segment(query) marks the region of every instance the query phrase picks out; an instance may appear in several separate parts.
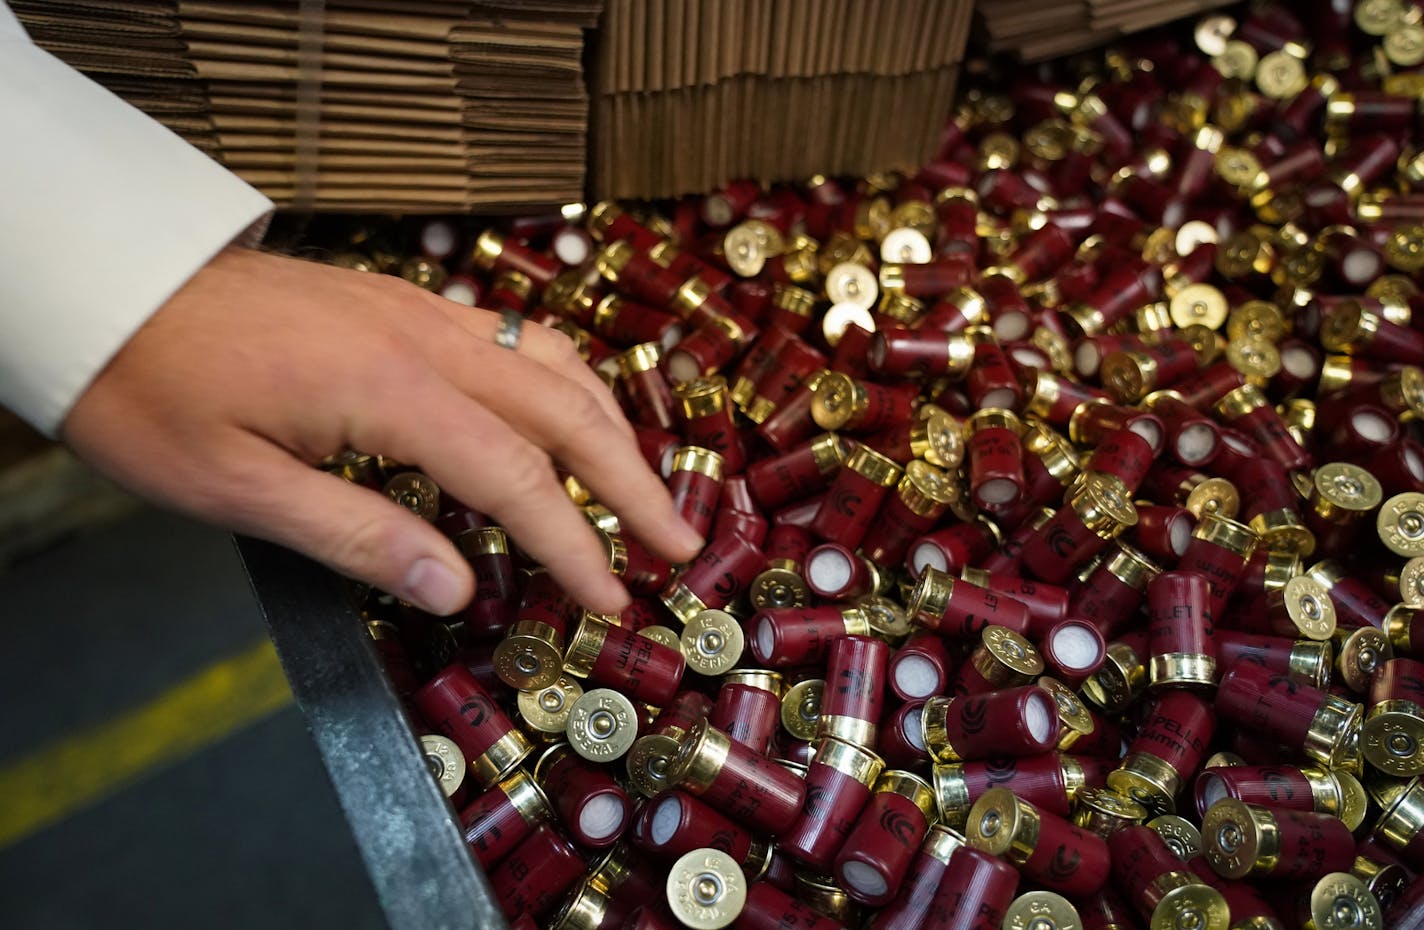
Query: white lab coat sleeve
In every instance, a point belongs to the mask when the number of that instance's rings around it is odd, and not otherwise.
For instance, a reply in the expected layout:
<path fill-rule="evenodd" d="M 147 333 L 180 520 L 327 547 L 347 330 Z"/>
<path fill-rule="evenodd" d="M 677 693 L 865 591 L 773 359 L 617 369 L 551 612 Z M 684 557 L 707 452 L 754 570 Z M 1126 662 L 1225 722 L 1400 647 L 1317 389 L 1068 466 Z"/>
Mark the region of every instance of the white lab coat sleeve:
<path fill-rule="evenodd" d="M 245 234 L 260 233 L 273 206 L 268 199 L 151 118 L 31 43 L 5 4 L 0 0 L 0 401 L 47 434 L 55 435 L 73 404 L 114 355 L 158 308 L 224 247 Z"/>

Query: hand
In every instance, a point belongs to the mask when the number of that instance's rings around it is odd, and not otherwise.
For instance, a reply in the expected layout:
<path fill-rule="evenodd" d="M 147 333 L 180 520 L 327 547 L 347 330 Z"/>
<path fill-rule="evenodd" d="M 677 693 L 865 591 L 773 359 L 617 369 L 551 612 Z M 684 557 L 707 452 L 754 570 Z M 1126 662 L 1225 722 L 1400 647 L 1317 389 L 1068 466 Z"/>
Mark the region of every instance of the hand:
<path fill-rule="evenodd" d="M 456 497 L 493 518 L 573 596 L 594 612 L 615 613 L 628 603 L 627 593 L 608 569 L 602 546 L 557 482 L 553 461 L 572 472 L 648 547 L 674 563 L 694 557 L 702 542 L 677 514 L 661 483 L 639 453 L 632 431 L 609 391 L 578 358 L 569 339 L 545 327 L 526 325 L 514 352 L 492 342 L 498 315 L 444 300 L 396 278 L 350 271 L 248 250 L 226 249 L 201 270 L 134 335 L 75 404 L 62 426 L 62 437 L 87 461 L 118 483 L 160 505 L 296 549 L 442 616 L 462 608 L 473 595 L 473 572 L 439 531 L 384 496 L 311 467 L 345 448 L 377 453 L 417 466 Z"/>

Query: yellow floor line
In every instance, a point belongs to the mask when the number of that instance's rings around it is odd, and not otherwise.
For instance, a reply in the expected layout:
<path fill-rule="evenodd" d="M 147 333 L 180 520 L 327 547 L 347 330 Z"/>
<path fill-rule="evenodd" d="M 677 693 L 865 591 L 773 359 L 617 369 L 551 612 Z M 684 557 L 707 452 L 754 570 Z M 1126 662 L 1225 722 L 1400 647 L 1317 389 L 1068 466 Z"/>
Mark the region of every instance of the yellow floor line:
<path fill-rule="evenodd" d="M 139 779 L 144 773 L 182 758 L 287 705 L 292 698 L 270 642 L 265 639 L 253 647 L 211 665 L 151 701 L 84 731 L 72 733 L 0 769 L 0 850 Z"/>

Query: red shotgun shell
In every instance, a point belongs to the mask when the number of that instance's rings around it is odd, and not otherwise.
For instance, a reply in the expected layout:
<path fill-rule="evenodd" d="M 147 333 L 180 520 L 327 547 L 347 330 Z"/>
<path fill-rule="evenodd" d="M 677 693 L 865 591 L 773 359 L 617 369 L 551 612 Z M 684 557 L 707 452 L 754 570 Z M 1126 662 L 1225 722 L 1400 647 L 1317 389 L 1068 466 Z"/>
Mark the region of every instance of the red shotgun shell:
<path fill-rule="evenodd" d="M 817 741 L 805 782 L 805 799 L 798 820 L 778 838 L 778 848 L 802 863 L 824 873 L 828 871 L 870 797 L 871 788 L 883 767 L 883 762 L 873 753 L 859 746 L 832 738 L 822 738 Z"/>
<path fill-rule="evenodd" d="M 1130 745 L 1119 767 L 1107 776 L 1108 787 L 1138 802 L 1155 814 L 1175 812 L 1176 798 L 1201 765 L 1214 730 L 1215 721 L 1211 706 L 1201 697 L 1186 691 L 1169 691 L 1153 703 L 1147 719 Z"/>
<path fill-rule="evenodd" d="M 536 773 L 546 794 L 553 802 L 564 825 L 582 845 L 592 848 L 604 848 L 618 841 L 630 821 L 631 805 L 627 792 L 600 766 L 587 762 L 566 745 L 555 747 L 540 760 Z"/>
<path fill-rule="evenodd" d="M 638 817 L 638 826 L 632 834 L 632 842 L 642 850 L 672 859 L 700 848 L 715 848 L 727 853 L 739 862 L 764 864 L 769 851 L 764 842 L 756 840 L 750 831 L 686 792 L 673 789 L 658 795 L 644 806 Z"/>
<path fill-rule="evenodd" d="M 1107 882 L 1111 867 L 1108 848 L 1102 837 L 1084 830 L 1017 797 L 1006 787 L 989 788 L 975 803 L 967 816 L 966 838 L 971 845 L 986 852 L 1005 857 L 1020 868 L 1023 876 L 1054 891 L 1077 896 L 1096 892 Z"/>
<path fill-rule="evenodd" d="M 673 785 L 700 798 L 738 823 L 756 832 L 777 835 L 785 833 L 799 819 L 806 791 L 805 783 L 787 769 L 731 739 L 702 720 L 695 724 L 683 741 L 669 776 Z"/>
<path fill-rule="evenodd" d="M 1358 746 L 1362 709 L 1359 705 L 1298 682 L 1291 678 L 1248 663 L 1237 663 L 1228 670 L 1219 683 L 1215 703 L 1216 710 L 1223 718 L 1241 725 L 1243 729 L 1277 744 L 1305 752 L 1307 756 L 1329 767 L 1357 771 L 1360 763 Z"/>
<path fill-rule="evenodd" d="M 1019 873 L 1012 865 L 968 845 L 955 849 L 921 926 L 927 930 L 994 930 L 1001 927 L 1006 909 L 1012 901 L 1019 882 Z"/>
<path fill-rule="evenodd" d="M 1214 804 L 1202 819 L 1203 852 L 1211 866 L 1223 877 L 1235 879 L 1256 875 L 1284 881 L 1316 879 L 1333 872 L 1349 872 L 1355 859 L 1355 844 L 1349 829 L 1339 818 L 1330 815 L 1280 808 L 1270 808 L 1248 804 L 1226 797 Z"/>
<path fill-rule="evenodd" d="M 752 542 L 734 533 L 714 538 L 680 575 L 674 578 L 660 596 L 664 604 L 684 623 L 689 623 L 703 610 L 724 608 L 742 595 L 766 565 L 762 551 Z"/>
<path fill-rule="evenodd" d="M 1232 799 L 1256 806 L 1330 814 L 1339 817 L 1344 815 L 1344 791 L 1336 775 L 1327 770 L 1286 765 L 1237 765 L 1206 767 L 1197 778 L 1194 787 L 1195 806 L 1200 817 L 1222 799 Z"/>
<path fill-rule="evenodd" d="M 906 771 L 888 770 L 882 773 L 874 784 L 874 793 L 849 834 L 833 864 L 833 873 L 854 901 L 873 906 L 884 905 L 896 896 L 913 859 L 938 813 L 933 789 L 922 779 Z"/>
<path fill-rule="evenodd" d="M 1150 621 L 1148 629 L 1150 658 L 1149 665 L 1150 684 L 1155 687 L 1212 686 L 1217 678 L 1217 653 L 1214 634 L 1214 620 L 1209 610 L 1209 582 L 1201 574 L 1185 571 L 1167 571 L 1148 582 L 1147 593 Z"/>
<path fill-rule="evenodd" d="M 873 915 L 867 925 L 867 930 L 916 930 L 921 927 L 932 906 L 954 852 L 965 844 L 964 837 L 940 823 L 930 828 L 913 857 L 905 874 L 898 893 L 891 902 Z"/>
<path fill-rule="evenodd" d="M 989 626 L 1003 627 L 1019 634 L 1027 633 L 1031 624 L 1031 615 L 1027 606 L 1022 602 L 961 579 L 957 579 L 927 566 L 919 576 L 908 599 L 907 610 L 918 624 L 952 638 L 969 638 L 979 635 Z"/>
<path fill-rule="evenodd" d="M 1079 487 L 1053 516 L 1024 542 L 1020 557 L 1021 564 L 1038 579 L 1061 584 L 1084 562 L 1104 549 L 1112 539 L 1136 523 L 1137 514 L 1126 485 L 1116 476 L 1088 473 Z"/>
<path fill-rule="evenodd" d="M 495 784 L 527 756 L 534 748 L 498 706 L 462 662 L 456 662 L 443 669 L 410 697 L 415 708 L 432 728 L 454 741 L 464 753 L 476 778 L 486 786 Z"/>
<path fill-rule="evenodd" d="M 791 668 L 823 662 L 833 642 L 848 635 L 870 636 L 869 620 L 864 611 L 854 607 L 843 608 L 832 605 L 814 607 L 784 607 L 762 610 L 748 620 L 745 632 L 753 654 L 762 665 L 774 668 Z"/>
<path fill-rule="evenodd" d="M 746 899 L 741 912 L 732 926 L 735 930 L 845 930 L 841 923 L 818 912 L 765 880 L 750 885 L 747 890 Z"/>
<path fill-rule="evenodd" d="M 674 454 L 671 474 L 667 481 L 668 490 L 679 513 L 703 538 L 707 537 L 717 513 L 717 506 L 723 482 L 724 460 L 720 454 L 709 449 L 693 446 L 683 446 Z"/>
<path fill-rule="evenodd" d="M 1111 856 L 1113 877 L 1117 887 L 1129 896 L 1139 915 L 1154 927 L 1196 927 L 1202 930 L 1226 930 L 1230 924 L 1229 908 L 1221 893 L 1197 877 L 1183 861 L 1174 854 L 1160 835 L 1147 826 L 1128 826 L 1109 835 L 1107 841 Z"/>
<path fill-rule="evenodd" d="M 656 706 L 665 705 L 678 690 L 686 664 L 682 652 L 590 615 L 584 618 L 570 637 L 565 654 L 564 668 L 568 673 L 617 690 L 630 699 Z"/>
<path fill-rule="evenodd" d="M 1043 754 L 1054 747 L 1061 732 L 1057 708 L 1053 698 L 1046 690 L 1033 685 L 989 693 L 957 697 L 932 697 L 926 703 L 922 719 L 927 750 L 936 762 L 943 763 L 1000 756 L 1024 757 Z"/>
<path fill-rule="evenodd" d="M 475 857 L 487 871 L 522 842 L 535 828 L 551 819 L 553 812 L 548 800 L 533 777 L 522 769 L 515 769 L 507 778 L 487 790 L 462 809 L 459 815 L 463 837 Z"/>
<path fill-rule="evenodd" d="M 1023 465 L 1023 451 L 1020 439 L 1022 425 L 1013 413 L 1005 409 L 989 408 L 975 413 L 965 424 L 969 482 L 972 496 L 978 506 L 992 513 L 1007 510 L 1019 501 L 1024 492 L 1026 484 Z"/>
<path fill-rule="evenodd" d="M 859 445 L 846 458 L 844 467 L 836 474 L 829 491 L 810 526 L 811 531 L 823 540 L 841 543 L 850 548 L 859 548 L 882 502 L 903 474 L 899 464 L 863 445 Z"/>
<path fill-rule="evenodd" d="M 583 874 L 588 864 L 575 846 L 547 825 L 541 825 L 498 865 L 489 875 L 490 887 L 506 916 L 511 919 L 527 914 L 537 919 L 550 912 L 560 901 L 565 893 Z"/>
<path fill-rule="evenodd" d="M 761 687 L 735 682 L 725 682 L 720 689 L 708 719 L 710 724 L 726 733 L 728 737 L 764 755 L 768 753 L 780 722 L 780 694 Z"/>
<path fill-rule="evenodd" d="M 866 636 L 851 635 L 834 639 L 829 646 L 825 679 L 826 684 L 821 703 L 817 734 L 821 737 L 833 737 L 859 746 L 872 747 L 876 744 L 876 734 L 883 704 L 885 673 L 891 649 L 883 640 Z"/>
<path fill-rule="evenodd" d="M 1034 756 L 1022 757 L 1001 756 L 955 763 L 936 763 L 932 770 L 934 789 L 946 822 L 962 823 L 971 807 L 991 788 L 1004 787 L 1043 810 L 1065 817 L 1069 815 L 1075 794 L 1084 786 L 1085 772 L 1077 757 L 1054 752 Z"/>

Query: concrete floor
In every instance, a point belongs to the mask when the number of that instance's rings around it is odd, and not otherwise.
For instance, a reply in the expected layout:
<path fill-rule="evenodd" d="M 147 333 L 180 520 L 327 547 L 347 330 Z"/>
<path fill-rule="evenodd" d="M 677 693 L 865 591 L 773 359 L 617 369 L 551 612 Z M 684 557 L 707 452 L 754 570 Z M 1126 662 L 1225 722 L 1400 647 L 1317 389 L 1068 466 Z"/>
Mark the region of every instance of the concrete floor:
<path fill-rule="evenodd" d="M 194 755 L 147 773 L 114 794 L 0 851 L 0 925 L 10 930 L 122 928 L 377 930 L 385 923 L 299 711 L 289 705 Z M 228 536 L 170 515 L 141 508 L 131 516 L 63 543 L 0 575 L 0 769 L 77 728 L 94 726 L 152 698 L 211 663 L 241 651 L 266 634 Z"/>

